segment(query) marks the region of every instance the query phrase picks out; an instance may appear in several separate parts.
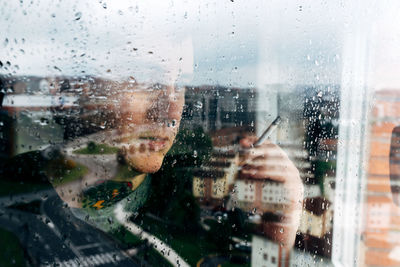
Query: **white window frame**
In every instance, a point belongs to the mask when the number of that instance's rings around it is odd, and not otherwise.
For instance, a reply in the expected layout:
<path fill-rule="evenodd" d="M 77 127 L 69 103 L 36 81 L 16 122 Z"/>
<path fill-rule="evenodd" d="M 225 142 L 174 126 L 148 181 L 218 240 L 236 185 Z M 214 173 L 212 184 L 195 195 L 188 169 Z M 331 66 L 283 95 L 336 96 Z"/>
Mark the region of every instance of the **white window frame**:
<path fill-rule="evenodd" d="M 339 135 L 337 161 L 335 197 L 334 204 L 334 216 L 332 254 L 332 261 L 335 266 L 358 266 L 363 260 L 363 255 L 361 249 L 364 212 L 365 195 L 368 170 L 369 138 L 369 120 L 371 97 L 370 83 L 367 75 L 370 68 L 371 58 L 370 44 L 372 39 L 370 17 L 365 14 L 367 9 L 361 0 L 353 3 L 349 10 L 354 11 L 350 20 L 350 26 L 345 35 L 342 57 L 343 61 L 342 70 Z"/>

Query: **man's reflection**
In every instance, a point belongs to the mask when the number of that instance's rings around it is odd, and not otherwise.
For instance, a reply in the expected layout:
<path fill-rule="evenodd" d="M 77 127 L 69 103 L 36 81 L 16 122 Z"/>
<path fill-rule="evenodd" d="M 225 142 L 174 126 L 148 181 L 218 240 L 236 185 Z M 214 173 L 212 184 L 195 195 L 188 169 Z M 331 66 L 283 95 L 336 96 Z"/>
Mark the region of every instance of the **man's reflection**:
<path fill-rule="evenodd" d="M 108 90 L 106 97 L 89 97 L 82 97 L 81 108 L 90 107 L 91 112 L 84 112 L 79 115 L 86 125 L 97 127 L 95 133 L 78 136 L 68 142 L 60 149 L 47 149 L 41 153 L 48 161 L 42 169 L 63 202 L 67 205 L 74 216 L 80 218 L 81 222 L 87 222 L 104 231 L 110 232 L 121 226 L 115 216 L 116 206 L 122 207 L 126 212 L 137 213 L 147 201 L 153 173 L 161 169 L 165 157 L 173 145 L 180 125 L 185 95 L 184 89 L 173 85 L 129 86 L 129 82 L 112 83 L 112 90 Z M 253 179 L 261 181 L 271 181 L 281 184 L 285 189 L 286 195 L 281 197 L 287 199 L 287 205 L 280 209 L 279 220 L 270 220 L 266 216 L 262 217 L 264 235 L 276 242 L 287 251 L 293 246 L 300 219 L 303 195 L 303 186 L 297 169 L 282 149 L 268 141 L 256 147 L 252 146 L 258 137 L 247 135 L 240 140 L 241 151 L 240 155 L 241 169 L 238 175 L 239 179 Z M 264 214 L 267 210 L 257 209 L 257 213 Z M 47 205 L 46 210 L 51 213 L 51 205 Z M 60 214 L 54 213 L 57 218 L 62 218 Z M 73 127 L 67 123 L 64 127 Z M 73 225 L 65 223 L 65 227 Z M 54 206 L 59 202 L 54 202 Z"/>
<path fill-rule="evenodd" d="M 146 88 L 137 88 L 129 90 L 116 87 L 113 95 L 105 102 L 98 104 L 98 110 L 102 109 L 106 112 L 85 116 L 86 120 L 106 125 L 107 129 L 84 137 L 77 138 L 65 146 L 64 161 L 86 171 L 75 181 L 62 181 L 62 175 L 55 177 L 54 171 L 50 169 L 46 170 L 52 174 L 52 181 L 59 195 L 72 207 L 78 208 L 82 206 L 82 194 L 84 190 L 101 182 L 108 181 L 118 182 L 135 188 L 145 180 L 146 174 L 153 173 L 160 169 L 164 158 L 173 143 L 179 128 L 184 101 L 184 89 L 171 86 L 157 86 Z M 114 199 L 120 199 L 120 193 L 116 187 L 114 190 Z M 84 105 L 92 105 L 89 100 Z M 98 202 L 96 208 L 101 206 Z M 106 121 L 101 121 L 102 117 Z"/>
<path fill-rule="evenodd" d="M 113 127 L 88 136 L 80 142 L 74 141 L 66 146 L 66 159 L 87 169 L 78 181 L 62 182 L 53 182 L 59 195 L 72 207 L 89 209 L 92 216 L 103 213 L 103 222 L 107 222 L 108 216 L 112 215 L 111 211 L 104 213 L 107 208 L 112 209 L 115 203 L 122 201 L 132 209 L 136 209 L 145 202 L 145 197 L 129 196 L 138 190 L 145 196 L 147 191 L 142 188 L 149 185 L 150 174 L 158 171 L 162 165 L 165 156 L 172 146 L 180 125 L 182 111 L 184 104 L 184 90 L 173 86 L 163 86 L 158 84 L 149 88 L 136 88 L 128 90 L 116 87 L 115 92 L 99 108 L 104 109 L 108 113 L 104 117 L 108 119 L 112 118 L 112 123 L 104 121 Z M 272 181 L 280 183 L 285 189 L 287 195 L 282 197 L 288 200 L 283 211 L 284 215 L 281 221 L 265 222 L 265 235 L 288 249 L 293 245 L 302 207 L 303 187 L 298 171 L 283 150 L 268 141 L 255 148 L 252 144 L 257 140 L 257 136 L 249 136 L 241 139 L 240 144 L 242 148 L 240 156 L 242 164 L 239 177 L 243 179 L 254 179 L 262 181 Z M 89 142 L 103 150 L 114 149 L 118 152 L 109 154 L 98 151 L 94 153 L 78 153 L 87 146 Z M 86 119 L 101 122 L 101 118 L 95 115 Z M 136 200 L 127 202 L 128 197 Z M 259 209 L 260 213 L 267 212 Z"/>

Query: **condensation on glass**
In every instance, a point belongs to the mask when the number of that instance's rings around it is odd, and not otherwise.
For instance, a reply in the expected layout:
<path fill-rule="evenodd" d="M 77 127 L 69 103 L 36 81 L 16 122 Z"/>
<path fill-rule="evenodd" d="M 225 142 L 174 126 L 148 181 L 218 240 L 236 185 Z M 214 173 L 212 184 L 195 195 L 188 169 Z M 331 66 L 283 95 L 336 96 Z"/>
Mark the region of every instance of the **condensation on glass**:
<path fill-rule="evenodd" d="M 400 266 L 400 82 L 398 72 L 400 59 L 399 19 L 400 4 L 393 0 L 379 5 L 370 1 L 347 3 L 272 1 L 209 1 L 198 3 L 183 1 L 158 2 L 62 1 L 36 1 L 0 2 L 0 230 L 0 266 L 221 266 Z"/>

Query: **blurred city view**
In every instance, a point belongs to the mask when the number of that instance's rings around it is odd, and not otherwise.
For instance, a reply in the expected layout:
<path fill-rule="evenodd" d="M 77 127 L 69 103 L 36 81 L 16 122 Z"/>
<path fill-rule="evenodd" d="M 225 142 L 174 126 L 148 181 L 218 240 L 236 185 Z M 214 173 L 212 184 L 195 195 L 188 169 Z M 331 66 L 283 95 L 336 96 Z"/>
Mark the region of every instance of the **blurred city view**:
<path fill-rule="evenodd" d="M 152 196 L 139 215 L 131 219 L 145 231 L 167 244 L 190 265 L 209 266 L 220 264 L 283 266 L 330 265 L 332 258 L 332 236 L 334 221 L 335 193 L 340 96 L 340 87 L 336 85 L 307 86 L 302 84 L 288 90 L 285 85 L 275 84 L 267 92 L 252 88 L 233 88 L 217 86 L 185 86 L 185 104 L 179 134 L 160 171 L 156 173 L 155 190 L 159 190 L 158 197 Z M 51 242 L 41 235 L 58 222 L 55 214 L 51 224 L 46 222 L 46 206 L 51 199 L 41 180 L 25 180 L 23 176 L 40 178 L 41 172 L 32 174 L 40 163 L 35 161 L 35 152 L 59 144 L 68 143 L 77 151 L 88 150 L 86 157 L 109 153 L 105 147 L 96 152 L 96 140 L 89 137 L 111 127 L 112 117 L 107 108 L 113 81 L 92 77 L 63 77 L 43 78 L 33 77 L 2 77 L 1 82 L 2 101 L 1 124 L 2 186 L 2 229 L 14 243 L 7 256 L 21 264 L 25 262 L 22 255 L 28 257 L 28 262 L 36 264 L 37 257 L 18 249 L 20 242 L 33 245 Z M 398 122 L 399 93 L 395 90 L 381 90 L 376 93 L 371 115 L 369 162 L 362 242 L 366 266 L 395 266 L 400 260 L 393 251 L 399 226 L 398 207 L 392 203 L 391 190 L 397 195 L 398 136 L 392 137 L 392 132 Z M 283 188 L 274 181 L 238 177 L 239 140 L 247 134 L 253 135 L 262 132 L 279 112 L 283 121 L 272 139 L 282 147 L 299 170 L 304 186 L 303 209 L 294 247 L 287 256 L 277 243 L 269 240 L 264 234 L 270 223 L 278 219 L 275 214 L 285 203 Z M 155 264 L 163 254 L 153 243 L 120 229 L 111 229 L 112 234 L 139 264 Z M 73 165 L 64 179 L 72 182 L 83 174 L 84 161 L 78 161 L 79 171 Z M 162 84 L 140 84 L 132 76 L 131 89 L 154 90 Z M 67 251 L 78 244 L 61 236 L 58 242 Z M 24 218 L 37 220 L 37 229 L 24 228 Z M 263 94 L 267 94 L 271 105 L 265 110 L 259 109 Z M 97 257 L 99 262 L 112 262 L 114 257 L 104 253 Z M 28 169 L 12 169 L 21 160 Z M 57 257 L 61 265 L 69 258 L 65 255 Z M 81 246 L 94 247 L 95 240 Z M 82 255 L 94 256 L 81 250 Z M 289 264 L 282 261 L 286 256 Z"/>
<path fill-rule="evenodd" d="M 279 185 L 273 182 L 248 179 L 237 179 L 238 141 L 247 134 L 255 134 L 258 128 L 265 128 L 273 115 L 257 110 L 258 92 L 253 88 L 232 88 L 204 86 L 200 87 L 186 87 L 185 104 L 179 138 L 171 154 L 171 158 L 178 158 L 180 163 L 184 166 L 186 179 L 179 179 L 177 185 L 170 184 L 168 191 L 162 186 L 166 198 L 170 198 L 170 190 L 175 191 L 176 203 L 168 203 L 167 210 L 169 205 L 181 205 L 180 201 L 193 200 L 192 205 L 197 205 L 180 216 L 191 217 L 192 225 L 201 225 L 204 232 L 214 231 L 220 245 L 216 252 L 223 248 L 225 258 L 230 256 L 229 250 L 236 250 L 244 263 L 250 263 L 252 244 L 263 246 L 263 224 L 269 220 L 261 220 L 262 215 L 267 217 L 278 209 L 282 196 Z M 13 155 L 29 155 L 29 152 L 72 139 L 86 136 L 103 130 L 111 120 L 106 110 L 102 110 L 107 99 L 107 88 L 112 87 L 112 82 L 96 78 L 59 78 L 17 77 L 2 80 L 3 91 L 8 92 L 3 99 L 3 157 L 7 158 Z M 303 96 L 294 98 L 290 92 L 276 94 L 270 98 L 276 112 L 280 108 L 285 125 L 290 125 L 291 132 L 283 130 L 288 126 L 282 126 L 276 134 L 276 139 L 287 152 L 301 172 L 301 177 L 306 185 L 306 196 L 304 216 L 296 243 L 299 248 L 329 259 L 331 252 L 332 209 L 328 209 L 334 194 L 336 142 L 337 138 L 338 92 L 336 86 L 324 86 L 317 89 L 304 86 L 296 89 L 297 94 L 301 90 Z M 154 217 L 164 221 L 171 214 L 149 214 L 148 221 Z M 277 107 L 288 101 L 295 101 L 289 109 Z M 136 84 L 131 88 L 142 87 L 151 88 L 155 85 Z M 153 209 L 160 213 L 160 203 L 155 203 Z M 261 125 L 257 124 L 257 116 L 265 119 Z M 278 262 L 279 254 L 270 254 Z M 91 116 L 96 116 L 98 121 L 87 119 Z M 180 142 L 193 149 L 184 149 Z M 254 261 L 263 260 L 254 255 Z M 228 228 L 221 233 L 220 228 Z M 181 256 L 192 258 L 190 254 Z M 283 85 L 276 85 L 277 89 Z M 210 248 L 204 248 L 205 252 Z"/>

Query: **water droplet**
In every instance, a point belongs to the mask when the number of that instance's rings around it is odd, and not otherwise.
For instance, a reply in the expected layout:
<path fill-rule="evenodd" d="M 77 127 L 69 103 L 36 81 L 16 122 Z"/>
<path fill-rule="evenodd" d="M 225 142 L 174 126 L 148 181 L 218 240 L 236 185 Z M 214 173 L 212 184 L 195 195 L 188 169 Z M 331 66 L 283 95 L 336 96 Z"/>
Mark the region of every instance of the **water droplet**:
<path fill-rule="evenodd" d="M 132 76 L 130 76 L 129 79 L 129 83 L 133 84 L 136 83 L 136 79 Z"/>
<path fill-rule="evenodd" d="M 203 103 L 200 101 L 196 101 L 194 105 L 195 108 L 197 109 L 201 109 L 203 107 Z"/>
<path fill-rule="evenodd" d="M 198 155 L 197 150 L 194 150 L 193 153 L 193 157 L 196 158 L 197 158 Z"/>
<path fill-rule="evenodd" d="M 284 229 L 282 228 L 280 228 L 279 232 L 282 233 L 284 232 Z"/>
<path fill-rule="evenodd" d="M 102 7 L 105 9 L 107 9 L 107 4 L 105 3 L 103 3 Z"/>
<path fill-rule="evenodd" d="M 40 121 L 40 125 L 44 126 L 49 124 L 49 120 L 46 118 L 41 118 Z"/>
<path fill-rule="evenodd" d="M 77 12 L 76 14 L 75 12 L 75 20 L 80 20 L 82 15 L 82 13 L 81 12 Z"/>

